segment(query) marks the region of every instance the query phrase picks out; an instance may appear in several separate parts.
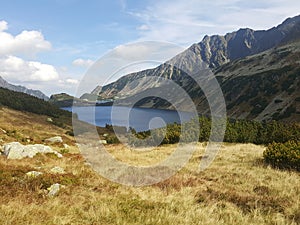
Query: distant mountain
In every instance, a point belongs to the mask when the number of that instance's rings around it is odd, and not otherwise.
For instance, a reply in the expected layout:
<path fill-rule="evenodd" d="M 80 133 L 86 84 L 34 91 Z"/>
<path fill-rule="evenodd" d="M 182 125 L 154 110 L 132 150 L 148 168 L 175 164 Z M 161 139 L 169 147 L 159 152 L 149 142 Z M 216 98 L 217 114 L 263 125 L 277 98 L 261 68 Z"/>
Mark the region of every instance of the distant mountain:
<path fill-rule="evenodd" d="M 58 93 L 60 94 L 55 94 L 51 95 L 49 101 L 50 103 L 59 107 L 72 107 L 73 105 L 82 106 L 95 105 L 95 101 L 97 100 L 97 95 L 89 94 L 85 94 L 78 98 L 75 97 L 65 93 Z"/>
<path fill-rule="evenodd" d="M 99 94 L 100 98 L 112 98 L 117 97 L 124 100 L 122 104 L 128 103 L 132 97 L 138 94 L 154 88 L 159 88 L 161 84 L 156 83 L 152 83 L 148 81 L 143 82 L 142 78 L 153 76 L 170 79 L 174 81 L 186 90 L 197 105 L 199 113 L 204 114 L 209 113 L 208 106 L 203 93 L 193 80 L 183 72 L 171 65 L 180 65 L 181 68 L 186 68 L 192 70 L 191 66 L 199 64 L 202 61 L 206 62 L 216 75 L 225 97 L 229 115 L 234 118 L 247 119 L 268 120 L 275 119 L 279 120 L 288 118 L 300 121 L 299 114 L 300 109 L 298 105 L 300 96 L 299 94 L 300 54 L 300 16 L 288 19 L 278 26 L 265 31 L 255 31 L 248 28 L 229 33 L 224 36 L 217 35 L 211 36 L 205 36 L 201 42 L 193 45 L 188 49 L 167 62 L 153 69 L 150 69 L 127 75 L 112 83 L 102 87 Z M 142 107 L 169 108 L 172 107 L 165 102 L 157 99 L 149 98 L 137 104 Z M 132 82 L 139 80 L 138 84 L 132 85 Z M 181 104 L 185 104 L 183 98 Z"/>
<path fill-rule="evenodd" d="M 47 101 L 49 100 L 49 96 L 48 98 L 45 94 L 38 90 L 27 89 L 26 87 L 18 85 L 19 86 L 15 85 L 9 83 L 0 76 L 0 87 L 8 89 L 13 91 L 25 93 L 36 97 L 44 100 Z"/>

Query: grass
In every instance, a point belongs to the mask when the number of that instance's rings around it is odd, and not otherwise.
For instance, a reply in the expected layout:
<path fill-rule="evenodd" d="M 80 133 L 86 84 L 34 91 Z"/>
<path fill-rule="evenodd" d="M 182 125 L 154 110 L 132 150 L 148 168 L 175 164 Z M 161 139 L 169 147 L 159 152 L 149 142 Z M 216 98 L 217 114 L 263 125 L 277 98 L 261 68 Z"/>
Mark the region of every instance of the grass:
<path fill-rule="evenodd" d="M 47 122 L 47 117 L 14 111 L 6 108 L 1 108 L 0 128 L 6 131 L 16 131 L 8 134 L 0 130 L 0 140 L 4 143 L 12 141 L 18 141 L 27 136 L 31 138 L 31 143 L 43 143 L 43 139 L 58 135 L 63 137 L 64 142 L 70 145 L 69 153 L 65 153 L 63 158 L 58 158 L 51 155 L 38 155 L 32 159 L 10 160 L 0 155 L 0 224 L 97 224 L 101 225 L 122 224 L 181 224 L 185 225 L 196 224 L 266 224 L 273 225 L 300 224 L 300 174 L 296 172 L 273 169 L 263 163 L 263 155 L 264 147 L 251 144 L 224 144 L 211 166 L 203 172 L 199 172 L 198 167 L 207 143 L 198 143 L 198 149 L 186 166 L 169 179 L 155 185 L 137 188 L 124 186 L 109 181 L 93 171 L 79 152 L 72 137 L 65 134 L 66 130 Z M 119 160 L 132 165 L 146 166 L 155 164 L 169 156 L 175 149 L 177 145 L 169 145 L 148 149 L 131 150 L 121 145 L 107 145 L 106 150 Z M 47 196 L 47 188 L 53 183 L 60 183 L 66 186 L 56 196 L 51 198 Z M 63 167 L 66 174 L 52 174 L 50 170 L 55 166 Z M 36 178 L 29 178 L 24 175 L 33 170 L 44 173 Z M 55 144 L 53 148 L 59 151 L 63 149 L 63 145 Z"/>
<path fill-rule="evenodd" d="M 164 182 L 145 187 L 128 187 L 113 183 L 101 177 L 90 168 L 80 154 L 65 154 L 64 158 L 60 159 L 48 156 L 39 156 L 32 159 L 16 160 L 8 160 L 1 156 L 0 161 L 1 190 L 0 199 L 1 204 L 0 213 L 0 224 L 7 224 L 300 224 L 300 178 L 299 173 L 273 169 L 262 164 L 262 153 L 265 147 L 248 144 L 225 144 L 211 166 L 203 172 L 198 172 L 198 166 L 206 144 L 199 144 L 199 149 L 186 166 L 174 176 Z M 176 145 L 158 147 L 152 151 L 135 151 L 130 154 L 124 154 L 127 150 L 121 145 L 109 146 L 108 150 L 118 158 L 129 163 L 144 164 L 144 159 L 149 155 L 149 161 L 145 164 L 155 162 L 153 155 L 157 153 L 164 159 Z M 46 197 L 45 188 L 56 182 L 63 183 L 66 187 L 54 198 Z M 23 178 L 25 173 L 37 168 L 44 174 L 34 179 Z M 53 175 L 49 173 L 50 168 L 57 165 L 63 167 L 66 171 L 66 175 Z"/>

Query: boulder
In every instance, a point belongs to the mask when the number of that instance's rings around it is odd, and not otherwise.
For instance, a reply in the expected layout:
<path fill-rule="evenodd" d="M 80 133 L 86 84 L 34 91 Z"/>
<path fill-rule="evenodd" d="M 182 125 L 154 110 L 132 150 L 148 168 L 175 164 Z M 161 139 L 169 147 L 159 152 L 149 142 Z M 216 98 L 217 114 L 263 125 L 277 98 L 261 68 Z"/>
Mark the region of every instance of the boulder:
<path fill-rule="evenodd" d="M 51 147 L 40 144 L 30 145 L 23 145 L 18 142 L 10 142 L 12 143 L 5 144 L 3 147 L 3 154 L 7 156 L 8 159 L 21 159 L 27 157 L 31 158 L 35 156 L 36 154 L 41 153 L 43 154 L 48 153 L 52 153 L 56 155 L 57 157 L 61 158 L 62 156 L 61 154 L 53 150 L 52 149 Z"/>
<path fill-rule="evenodd" d="M 10 142 L 12 143 L 5 144 L 3 147 L 3 154 L 9 159 L 19 159 L 24 158 L 23 154 L 24 146 L 18 142 Z"/>
<path fill-rule="evenodd" d="M 56 137 L 52 137 L 45 140 L 46 142 L 55 143 L 62 143 L 63 141 L 62 137 L 58 136 L 54 136 Z"/>

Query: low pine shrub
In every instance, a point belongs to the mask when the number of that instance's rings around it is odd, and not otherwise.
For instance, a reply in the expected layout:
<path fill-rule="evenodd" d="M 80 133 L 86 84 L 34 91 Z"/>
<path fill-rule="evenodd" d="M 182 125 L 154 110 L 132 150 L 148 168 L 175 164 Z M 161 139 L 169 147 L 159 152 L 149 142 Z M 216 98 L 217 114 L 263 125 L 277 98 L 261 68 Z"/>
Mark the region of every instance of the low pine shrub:
<path fill-rule="evenodd" d="M 300 142 L 298 141 L 289 141 L 285 143 L 273 143 L 268 145 L 263 155 L 266 163 L 270 164 L 275 167 L 280 168 L 292 169 L 295 170 L 300 171 Z"/>

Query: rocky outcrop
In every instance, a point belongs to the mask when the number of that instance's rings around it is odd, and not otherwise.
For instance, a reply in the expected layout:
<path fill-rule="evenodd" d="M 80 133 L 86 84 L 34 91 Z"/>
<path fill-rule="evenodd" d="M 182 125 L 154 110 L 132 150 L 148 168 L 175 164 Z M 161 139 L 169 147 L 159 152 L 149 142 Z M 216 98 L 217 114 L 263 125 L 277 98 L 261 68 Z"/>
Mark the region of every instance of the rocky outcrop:
<path fill-rule="evenodd" d="M 33 158 L 36 154 L 41 153 L 41 154 L 52 153 L 56 155 L 57 157 L 61 158 L 62 156 L 61 154 L 53 150 L 51 147 L 40 144 L 30 145 L 23 145 L 18 142 L 13 142 L 3 145 L 2 150 L 4 155 L 7 156 L 8 159 L 18 159 L 27 158 L 25 157 Z"/>

